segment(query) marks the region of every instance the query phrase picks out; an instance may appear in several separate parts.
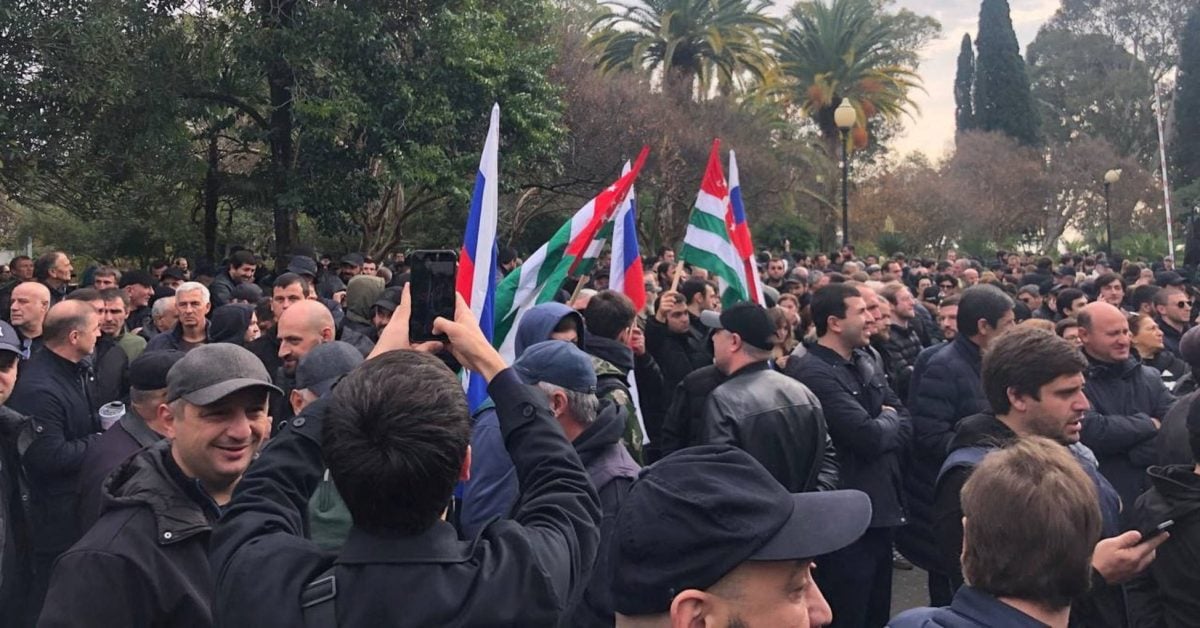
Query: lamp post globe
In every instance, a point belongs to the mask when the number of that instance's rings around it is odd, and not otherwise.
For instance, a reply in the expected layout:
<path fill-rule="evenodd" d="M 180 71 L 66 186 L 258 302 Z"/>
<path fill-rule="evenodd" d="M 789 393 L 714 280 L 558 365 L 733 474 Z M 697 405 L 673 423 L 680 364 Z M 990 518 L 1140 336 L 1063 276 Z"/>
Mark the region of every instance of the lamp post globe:
<path fill-rule="evenodd" d="M 842 247 L 849 245 L 848 214 L 848 172 L 849 168 L 848 155 L 848 133 L 858 120 L 857 112 L 848 99 L 844 98 L 834 112 L 834 121 L 839 130 L 842 148 Z"/>

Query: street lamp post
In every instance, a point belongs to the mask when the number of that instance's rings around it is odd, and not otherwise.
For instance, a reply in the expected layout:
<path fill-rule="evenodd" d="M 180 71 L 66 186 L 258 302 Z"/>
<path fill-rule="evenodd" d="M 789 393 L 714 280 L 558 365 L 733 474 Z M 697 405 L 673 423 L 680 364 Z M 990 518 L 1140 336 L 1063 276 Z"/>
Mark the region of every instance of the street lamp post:
<path fill-rule="evenodd" d="M 840 132 L 842 151 L 842 220 L 843 235 L 842 242 L 843 247 L 849 244 L 848 211 L 848 172 L 849 168 L 848 155 L 848 133 L 857 120 L 857 113 L 848 99 L 844 98 L 834 112 L 834 121 Z"/>
<path fill-rule="evenodd" d="M 1110 189 L 1111 185 L 1119 180 L 1121 173 L 1121 169 L 1109 169 L 1104 176 L 1104 187 L 1106 218 L 1106 257 L 1110 259 L 1112 255 L 1111 226 L 1110 197 Z"/>

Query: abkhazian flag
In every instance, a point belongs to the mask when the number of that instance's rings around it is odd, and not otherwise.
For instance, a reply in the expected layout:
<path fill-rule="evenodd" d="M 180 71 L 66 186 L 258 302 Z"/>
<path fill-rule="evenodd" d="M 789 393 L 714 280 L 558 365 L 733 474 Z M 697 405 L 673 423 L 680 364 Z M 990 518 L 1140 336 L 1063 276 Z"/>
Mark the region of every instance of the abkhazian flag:
<path fill-rule="evenodd" d="M 628 195 L 618 208 L 613 219 L 612 250 L 609 287 L 613 290 L 625 294 L 633 303 L 636 310 L 641 311 L 646 305 L 646 295 L 643 268 L 638 244 L 636 228 L 636 200 L 635 189 L 631 187 Z M 631 167 L 627 161 L 622 172 L 627 173 Z"/>
<path fill-rule="evenodd" d="M 731 150 L 729 154 L 729 205 L 726 215 L 726 226 L 737 254 L 742 263 L 737 270 L 748 290 L 749 300 L 765 307 L 766 303 L 755 256 L 755 251 L 745 213 L 740 187 L 739 174 L 735 153 Z"/>
<path fill-rule="evenodd" d="M 489 129 L 484 145 L 470 206 L 463 247 L 460 253 L 456 279 L 456 290 L 470 307 L 484 334 L 489 340 L 493 339 L 497 264 L 496 240 L 498 216 L 498 159 L 499 105 L 494 104 L 491 114 Z M 486 382 L 479 373 L 464 371 L 463 384 L 470 410 L 474 413 L 487 399 Z"/>
<path fill-rule="evenodd" d="M 704 269 L 716 277 L 723 305 L 727 307 L 737 302 L 749 300 L 749 295 L 744 278 L 744 271 L 739 272 L 742 263 L 733 244 L 726 221 L 729 203 L 729 192 L 719 160 L 719 139 L 715 139 L 713 143 L 700 191 L 690 215 L 680 259 Z"/>
<path fill-rule="evenodd" d="M 586 204 L 545 243 L 520 266 L 504 278 L 496 288 L 495 334 L 492 340 L 503 358 L 510 363 L 515 359 L 515 331 L 526 310 L 535 305 L 553 300 L 567 277 L 589 271 L 605 242 L 600 238 L 601 230 L 611 219 L 619 203 L 626 197 L 644 162 L 649 149 L 644 146 L 631 170 Z"/>

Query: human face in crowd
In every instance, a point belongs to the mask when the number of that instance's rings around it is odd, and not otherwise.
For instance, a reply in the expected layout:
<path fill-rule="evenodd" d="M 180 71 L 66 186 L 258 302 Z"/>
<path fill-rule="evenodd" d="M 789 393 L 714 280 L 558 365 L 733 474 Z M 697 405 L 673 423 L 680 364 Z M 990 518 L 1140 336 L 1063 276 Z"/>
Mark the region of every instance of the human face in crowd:
<path fill-rule="evenodd" d="M 340 267 L 338 273 L 341 279 L 347 284 L 351 278 L 360 274 L 362 270 L 361 267 L 356 265 L 343 263 Z"/>
<path fill-rule="evenodd" d="M 30 259 L 22 259 L 12 264 L 11 270 L 13 277 L 22 281 L 29 281 L 33 279 L 34 269 L 34 262 Z"/>
<path fill-rule="evenodd" d="M 723 373 L 728 375 L 731 371 L 731 367 L 734 357 L 734 334 L 723 329 L 713 331 L 712 337 L 714 352 L 714 365 Z"/>
<path fill-rule="evenodd" d="M 44 300 L 40 294 L 44 289 L 38 290 L 36 286 L 31 283 L 27 284 L 23 283 L 15 286 L 11 294 L 10 321 L 13 326 L 19 328 L 31 325 L 38 326 L 43 321 L 48 310 L 48 301 Z"/>
<path fill-rule="evenodd" d="M 276 331 L 280 344 L 278 356 L 282 361 L 285 374 L 290 376 L 294 374 L 300 360 L 324 340 L 319 329 L 298 317 L 284 317 L 277 320 L 277 326 Z"/>
<path fill-rule="evenodd" d="M 97 340 L 101 334 L 100 325 L 100 315 L 95 312 L 91 312 L 88 316 L 82 330 L 75 330 L 71 332 L 70 337 L 73 344 L 80 357 L 91 355 L 94 351 Z M 103 306 L 102 302 L 95 302 L 100 304 L 100 310 Z"/>
<path fill-rule="evenodd" d="M 1013 310 L 1008 310 L 997 323 L 994 328 L 985 321 L 980 324 L 980 330 L 987 339 L 994 338 L 1015 325 L 1015 314 Z"/>
<path fill-rule="evenodd" d="M 1083 391 L 1085 379 L 1082 373 L 1063 375 L 1040 387 L 1038 399 L 1017 394 L 1013 404 L 1014 409 L 1024 410 L 1026 435 L 1036 435 L 1052 439 L 1064 445 L 1069 445 L 1079 442 L 1084 414 L 1091 407 Z"/>
<path fill-rule="evenodd" d="M 118 287 L 118 282 L 114 276 L 104 275 L 95 275 L 93 282 L 93 287 L 98 290 L 101 290 Z"/>
<path fill-rule="evenodd" d="M 278 321 L 284 312 L 294 304 L 305 300 L 303 285 L 299 283 L 295 283 L 285 287 L 277 287 L 273 289 L 271 307 L 276 321 Z"/>
<path fill-rule="evenodd" d="M 198 290 L 176 294 L 176 308 L 179 320 L 183 327 L 192 329 L 202 327 L 205 323 L 205 318 L 211 308 L 211 304 L 203 300 L 203 294 Z"/>
<path fill-rule="evenodd" d="M 57 257 L 54 265 L 50 268 L 49 273 L 50 278 L 65 284 L 70 282 L 73 271 L 73 267 L 69 258 L 67 255 L 60 253 Z"/>
<path fill-rule="evenodd" d="M 671 333 L 678 334 L 683 334 L 688 332 L 690 327 L 690 319 L 688 311 L 682 299 L 676 299 L 673 306 L 669 309 L 666 316 L 668 328 Z"/>
<path fill-rule="evenodd" d="M 957 322 L 958 304 L 953 305 L 943 305 L 938 308 L 937 322 L 942 332 L 943 337 L 947 340 L 953 340 L 957 335 Z"/>
<path fill-rule="evenodd" d="M 189 261 L 185 258 L 181 257 L 174 260 L 174 266 L 185 272 L 189 269 Z"/>
<path fill-rule="evenodd" d="M 829 263 L 828 255 L 821 254 L 815 257 L 814 269 L 823 270 L 828 267 Z"/>
<path fill-rule="evenodd" d="M 1192 302 L 1183 292 L 1176 289 L 1168 289 L 1167 302 L 1165 306 L 1156 306 L 1163 319 L 1179 327 L 1186 327 L 1191 317 Z"/>
<path fill-rule="evenodd" d="M 251 318 L 244 336 L 244 342 L 248 343 L 258 339 L 261 335 L 261 331 L 258 324 L 257 314 L 251 311 Z"/>
<path fill-rule="evenodd" d="M 1082 347 L 1082 342 L 1079 333 L 1079 326 L 1072 326 L 1074 327 L 1069 327 L 1063 330 L 1062 337 L 1070 342 L 1077 347 Z"/>
<path fill-rule="evenodd" d="M 783 260 L 770 260 L 768 263 L 767 273 L 769 278 L 773 280 L 778 280 L 782 279 L 787 270 Z"/>
<path fill-rule="evenodd" d="M 1069 316 L 1073 316 L 1080 310 L 1088 304 L 1087 297 L 1080 297 L 1073 300 L 1071 304 L 1068 308 L 1064 308 L 1064 312 Z"/>
<path fill-rule="evenodd" d="M 0 368 L 0 405 L 6 403 L 13 390 L 18 374 L 20 359 L 15 359 L 8 369 Z"/>
<path fill-rule="evenodd" d="M 883 319 L 883 312 L 880 306 L 881 300 L 875 292 L 869 288 L 860 286 L 858 289 L 866 307 L 868 321 L 866 325 L 866 331 L 869 336 L 877 333 L 881 325 L 886 327 L 887 323 Z"/>
<path fill-rule="evenodd" d="M 364 263 L 361 269 L 361 274 L 368 276 L 376 276 L 377 270 L 377 266 L 376 262 L 371 261 L 369 262 L 364 262 Z"/>
<path fill-rule="evenodd" d="M 176 277 L 164 276 L 160 282 L 163 286 L 168 288 L 172 290 L 175 290 L 184 282 Z"/>
<path fill-rule="evenodd" d="M 915 309 L 916 303 L 914 298 L 907 288 L 896 292 L 896 303 L 894 307 L 894 315 L 902 320 L 912 320 L 916 315 Z"/>
<path fill-rule="evenodd" d="M 779 307 L 783 309 L 787 315 L 787 319 L 790 325 L 795 326 L 799 324 L 800 320 L 800 314 L 796 302 L 790 299 L 788 299 L 779 301 Z"/>
<path fill-rule="evenodd" d="M 160 332 L 168 331 L 174 328 L 178 321 L 178 312 L 175 303 L 175 297 L 164 297 L 168 304 L 160 316 L 154 317 L 153 322 L 156 329 Z"/>
<path fill-rule="evenodd" d="M 271 428 L 271 419 L 268 413 L 268 395 L 259 387 L 239 391 L 206 406 L 197 406 L 189 403 L 162 405 L 159 411 L 173 438 L 171 448 L 173 457 L 185 474 L 200 481 L 207 491 L 220 503 L 227 501 L 233 486 L 246 470 L 268 436 Z M 172 405 L 181 410 L 179 417 L 171 410 Z"/>
<path fill-rule="evenodd" d="M 153 295 L 153 289 L 148 286 L 133 284 L 125 288 L 126 294 L 129 299 L 131 308 L 136 309 L 148 305 L 150 300 Z"/>
<path fill-rule="evenodd" d="M 109 336 L 118 336 L 124 328 L 128 314 L 125 308 L 123 300 L 118 299 L 108 301 L 104 301 L 101 313 L 101 332 Z"/>
<path fill-rule="evenodd" d="M 1124 298 L 1124 289 L 1119 281 L 1112 281 L 1101 288 L 1099 296 L 1099 300 L 1119 308 Z"/>
<path fill-rule="evenodd" d="M 1138 280 L 1135 282 L 1135 286 L 1148 285 L 1152 284 L 1154 281 L 1154 274 L 1152 270 L 1148 268 L 1145 268 L 1140 271 Z"/>
<path fill-rule="evenodd" d="M 230 276 L 236 281 L 243 283 L 247 283 L 253 281 L 257 266 L 254 264 L 243 264 L 243 265 L 236 267 L 230 269 Z"/>
<path fill-rule="evenodd" d="M 1040 296 L 1031 294 L 1027 292 L 1022 292 L 1017 298 L 1023 303 L 1032 311 L 1039 309 L 1042 305 L 1042 299 Z"/>
<path fill-rule="evenodd" d="M 672 619 L 680 619 L 675 625 L 706 625 L 742 628 L 762 628 L 784 626 L 799 628 L 828 625 L 832 620 L 832 612 L 812 575 L 813 561 L 746 561 L 728 574 L 715 586 L 704 592 L 688 591 L 678 596 L 672 606 Z M 676 618 L 677 613 L 687 618 Z"/>
<path fill-rule="evenodd" d="M 947 261 L 952 263 L 957 261 L 957 253 L 954 249 L 947 252 L 946 257 Z"/>
<path fill-rule="evenodd" d="M 376 329 L 382 331 L 390 321 L 393 315 L 393 312 L 376 307 L 373 312 L 372 323 Z"/>
<path fill-rule="evenodd" d="M 1138 324 L 1136 330 L 1132 330 L 1131 343 L 1144 358 L 1150 358 L 1156 355 L 1164 348 L 1163 333 L 1157 323 L 1151 318 L 1143 318 Z"/>
<path fill-rule="evenodd" d="M 873 321 L 867 307 L 865 300 L 861 297 L 847 297 L 844 302 L 846 307 L 846 317 L 837 321 L 840 327 L 838 334 L 846 346 L 853 349 L 867 346 L 870 342 L 870 328 Z"/>
<path fill-rule="evenodd" d="M 938 285 L 940 291 L 943 296 L 948 296 L 957 293 L 958 287 L 957 283 L 949 279 L 942 279 Z"/>
<path fill-rule="evenodd" d="M 720 296 L 711 285 L 706 287 L 707 309 L 718 311 L 722 310 L 722 302 Z"/>
<path fill-rule="evenodd" d="M 674 264 L 676 261 L 675 251 L 671 250 L 667 250 L 662 253 L 661 260 L 662 261 Z"/>
<path fill-rule="evenodd" d="M 1121 362 L 1129 357 L 1131 342 L 1127 320 L 1121 312 L 1112 308 L 1105 307 L 1095 309 L 1090 330 L 1082 327 L 1079 332 L 1083 347 L 1088 354 L 1099 360 L 1110 363 Z"/>
<path fill-rule="evenodd" d="M 968 268 L 962 271 L 962 278 L 968 287 L 976 284 L 979 280 L 979 272 L 972 268 Z"/>

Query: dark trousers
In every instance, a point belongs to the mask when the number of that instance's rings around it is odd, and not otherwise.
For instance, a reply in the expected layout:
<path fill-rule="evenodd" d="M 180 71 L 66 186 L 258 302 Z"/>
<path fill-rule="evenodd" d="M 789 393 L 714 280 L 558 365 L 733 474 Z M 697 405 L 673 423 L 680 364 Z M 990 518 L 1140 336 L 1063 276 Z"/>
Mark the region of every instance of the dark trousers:
<path fill-rule="evenodd" d="M 894 528 L 868 528 L 860 539 L 846 548 L 817 559 L 816 580 L 833 613 L 832 627 L 849 628 L 881 628 L 889 622 L 893 572 L 892 557 Z"/>

